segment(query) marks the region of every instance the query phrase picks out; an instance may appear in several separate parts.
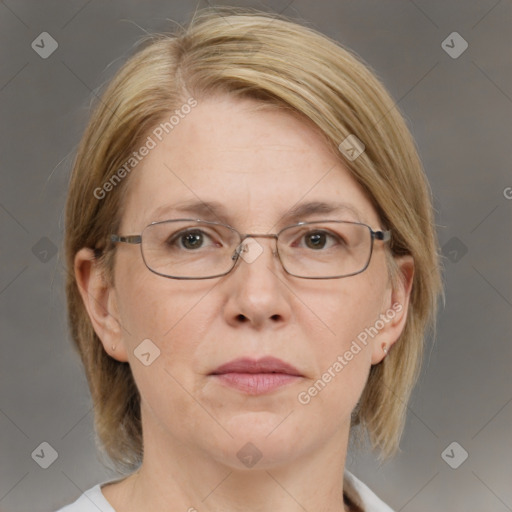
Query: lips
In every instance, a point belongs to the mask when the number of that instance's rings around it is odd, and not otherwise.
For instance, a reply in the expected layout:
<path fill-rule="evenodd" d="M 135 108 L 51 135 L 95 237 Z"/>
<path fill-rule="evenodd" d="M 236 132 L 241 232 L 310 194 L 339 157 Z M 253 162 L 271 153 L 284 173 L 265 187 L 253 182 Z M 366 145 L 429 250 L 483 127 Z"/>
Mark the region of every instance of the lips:
<path fill-rule="evenodd" d="M 294 376 L 302 376 L 298 369 L 291 365 L 279 359 L 272 357 L 266 357 L 257 360 L 246 358 L 240 358 L 224 364 L 220 366 L 212 372 L 212 375 L 219 375 L 231 373 L 254 374 L 282 374 Z"/>
<path fill-rule="evenodd" d="M 237 359 L 220 366 L 210 374 L 215 380 L 223 385 L 249 395 L 258 395 L 270 393 L 296 381 L 301 379 L 302 375 L 295 367 L 283 361 L 273 357 L 267 357 L 257 360 L 246 358 Z"/>

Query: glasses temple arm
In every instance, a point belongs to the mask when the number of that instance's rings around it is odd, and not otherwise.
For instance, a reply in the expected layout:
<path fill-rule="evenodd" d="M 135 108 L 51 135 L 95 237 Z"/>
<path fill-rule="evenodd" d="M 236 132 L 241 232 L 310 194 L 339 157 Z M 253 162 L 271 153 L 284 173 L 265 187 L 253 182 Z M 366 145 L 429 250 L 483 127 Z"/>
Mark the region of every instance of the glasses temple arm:
<path fill-rule="evenodd" d="M 119 242 L 123 243 L 136 244 L 140 244 L 143 238 L 139 235 L 135 235 L 123 236 L 113 234 L 111 235 L 110 236 L 110 241 L 115 243 Z"/>
<path fill-rule="evenodd" d="M 377 231 L 372 231 L 372 234 L 375 239 L 380 240 L 386 242 L 390 240 L 391 238 L 391 232 L 390 230 L 386 230 L 384 231 L 381 230 Z"/>

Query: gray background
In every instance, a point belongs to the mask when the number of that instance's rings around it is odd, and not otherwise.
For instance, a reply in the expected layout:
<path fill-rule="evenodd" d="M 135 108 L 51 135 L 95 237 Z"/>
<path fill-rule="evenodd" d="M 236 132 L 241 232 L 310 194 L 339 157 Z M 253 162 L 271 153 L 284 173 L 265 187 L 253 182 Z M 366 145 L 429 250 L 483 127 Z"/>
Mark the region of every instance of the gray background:
<path fill-rule="evenodd" d="M 445 255 L 446 308 L 440 311 L 437 339 L 429 341 L 422 376 L 411 401 L 401 454 L 380 467 L 371 452 L 352 454 L 347 466 L 397 511 L 434 511 L 512 511 L 511 426 L 512 408 L 511 363 L 511 244 L 512 176 L 510 171 L 512 95 L 512 4 L 510 0 L 460 1 L 277 1 L 240 3 L 305 18 L 311 25 L 356 51 L 381 77 L 405 115 L 417 143 L 434 193 L 440 241 Z M 170 19 L 184 23 L 196 5 L 196 1 L 0 1 L 0 51 L 1 165 L 0 210 L 2 236 L 0 278 L 1 323 L 0 396 L 0 511 L 50 511 L 72 500 L 91 485 L 116 476 L 112 470 L 103 466 L 95 450 L 90 397 L 78 358 L 71 347 L 66 325 L 62 259 L 58 252 L 62 239 L 62 214 L 71 163 L 96 89 L 110 78 L 132 52 L 134 43 L 147 32 L 172 30 Z M 50 33 L 60 46 L 49 58 L 43 60 L 30 46 L 42 31 Z M 455 30 L 470 44 L 467 50 L 455 60 L 440 45 Z M 44 441 L 58 452 L 58 459 L 47 469 L 42 469 L 30 455 Z M 440 455 L 454 440 L 461 446 L 449 452 L 451 463 L 460 462 L 463 447 L 470 457 L 455 470 Z"/>

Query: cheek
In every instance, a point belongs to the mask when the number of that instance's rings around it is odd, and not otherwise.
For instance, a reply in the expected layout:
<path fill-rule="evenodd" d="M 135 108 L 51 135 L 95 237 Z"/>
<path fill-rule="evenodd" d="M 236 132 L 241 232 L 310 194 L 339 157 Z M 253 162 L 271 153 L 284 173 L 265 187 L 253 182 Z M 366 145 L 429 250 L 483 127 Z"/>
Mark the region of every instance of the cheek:
<path fill-rule="evenodd" d="M 323 324 L 322 335 L 315 338 L 313 333 L 309 332 L 309 338 L 314 339 L 315 375 L 297 397 L 299 403 L 333 418 L 333 421 L 341 421 L 344 413 L 354 408 L 366 383 L 371 364 L 373 333 L 371 329 L 379 317 L 387 281 L 380 272 L 365 272 L 342 281 L 327 292 L 311 298 L 310 302 L 311 308 L 318 312 Z"/>
<path fill-rule="evenodd" d="M 168 280 L 152 274 L 147 275 L 133 275 L 124 281 L 119 290 L 122 297 L 120 314 L 123 324 L 123 340 L 127 349 L 129 362 L 144 405 L 158 423 L 172 424 L 172 417 L 187 415 L 193 417 L 190 410 L 197 406 L 188 393 L 194 393 L 195 381 L 192 369 L 195 365 L 194 356 L 202 340 L 208 336 L 209 314 L 211 317 L 212 305 L 202 298 L 208 293 L 212 285 L 201 284 L 202 288 L 198 289 L 198 284 Z"/>
<path fill-rule="evenodd" d="M 127 270 L 129 265 L 120 265 L 116 283 L 120 318 L 125 328 L 123 334 L 131 347 L 145 338 L 153 339 L 158 346 L 178 331 L 185 328 L 190 317 L 194 317 L 193 323 L 200 328 L 201 315 L 195 315 L 194 311 L 201 302 L 202 296 L 209 291 L 210 286 L 206 286 L 200 282 L 193 282 L 168 279 L 149 272 L 146 267 Z"/>
<path fill-rule="evenodd" d="M 311 310 L 315 312 L 320 320 L 323 327 L 320 340 L 323 345 L 324 352 L 326 348 L 330 354 L 333 350 L 337 352 L 348 349 L 353 341 L 368 328 L 374 325 L 381 312 L 383 301 L 385 296 L 386 282 L 381 274 L 365 271 L 365 272 L 333 283 L 333 287 L 320 289 L 317 293 L 309 296 L 308 301 Z M 303 329 L 308 329 L 308 325 L 304 325 Z"/>
<path fill-rule="evenodd" d="M 166 279 L 160 276 L 154 275 L 145 269 L 143 273 L 133 273 L 119 282 L 119 311 L 123 329 L 122 335 L 135 378 L 140 387 L 157 383 L 155 374 L 147 384 L 145 376 L 149 372 L 140 364 L 148 361 L 140 360 L 141 351 L 149 349 L 151 364 L 151 372 L 155 373 L 159 369 L 164 372 L 159 378 L 168 380 L 174 374 L 183 385 L 191 385 L 187 371 L 194 363 L 193 357 L 202 341 L 208 338 L 214 306 L 208 296 L 211 289 L 216 284 L 203 281 L 192 282 Z M 158 354 L 153 359 L 153 353 Z"/>

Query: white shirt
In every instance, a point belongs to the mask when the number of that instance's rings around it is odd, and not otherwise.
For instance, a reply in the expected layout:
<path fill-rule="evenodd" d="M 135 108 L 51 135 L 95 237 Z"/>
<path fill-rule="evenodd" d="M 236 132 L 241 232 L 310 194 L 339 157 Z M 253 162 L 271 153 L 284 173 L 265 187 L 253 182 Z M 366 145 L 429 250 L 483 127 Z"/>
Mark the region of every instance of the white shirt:
<path fill-rule="evenodd" d="M 381 500 L 362 482 L 346 469 L 344 475 L 344 492 L 356 506 L 359 506 L 362 512 L 393 512 L 393 510 Z M 100 488 L 108 482 L 99 484 L 84 492 L 75 502 L 60 509 L 56 512 L 116 512 L 115 510 L 106 499 Z"/>

